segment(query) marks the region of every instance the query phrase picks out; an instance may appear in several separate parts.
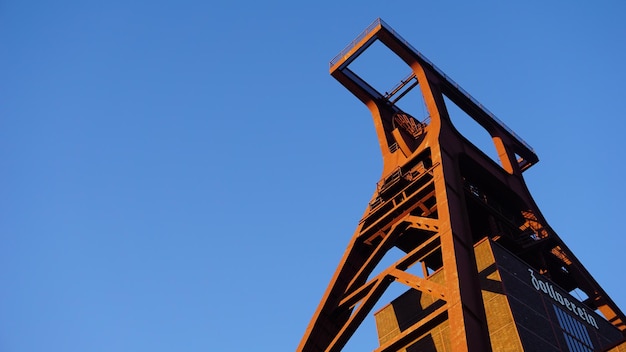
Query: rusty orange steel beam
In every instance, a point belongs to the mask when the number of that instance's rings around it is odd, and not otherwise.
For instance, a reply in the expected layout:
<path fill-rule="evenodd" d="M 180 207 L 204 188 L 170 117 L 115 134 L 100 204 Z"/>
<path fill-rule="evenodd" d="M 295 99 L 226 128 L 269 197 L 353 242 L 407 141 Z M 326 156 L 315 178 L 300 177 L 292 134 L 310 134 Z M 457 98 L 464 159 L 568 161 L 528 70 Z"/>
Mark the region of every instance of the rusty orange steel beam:
<path fill-rule="evenodd" d="M 367 106 L 372 116 L 383 158 L 382 174 L 372 197 L 304 334 L 297 351 L 340 351 L 392 282 L 400 282 L 442 303 L 400 333 L 395 340 L 386 342 L 377 350 L 390 351 L 404 348 L 430 328 L 447 323 L 449 344 L 453 351 L 492 351 L 492 345 L 474 250 L 474 246 L 486 237 L 500 245 L 538 272 L 565 288 L 583 290 L 589 297 L 585 304 L 593 311 L 599 308 L 611 324 L 625 332 L 625 316 L 546 222 L 526 187 L 522 173 L 539 160 L 530 146 L 381 20 L 377 19 L 330 63 L 330 74 Z M 350 64 L 376 42 L 381 43 L 404 62 L 410 72 L 391 92 L 383 94 L 350 68 Z M 499 164 L 490 159 L 456 130 L 450 118 L 446 104 L 455 104 L 489 133 L 500 158 Z M 421 96 L 428 114 L 427 121 L 418 121 L 397 105 L 409 97 L 409 91 Z M 375 274 L 375 268 L 393 247 L 406 253 L 403 258 Z M 419 264 L 423 269 L 422 276 L 406 270 Z M 529 238 L 528 232 L 541 232 Z M 559 270 L 561 265 L 566 266 L 570 271 Z"/>

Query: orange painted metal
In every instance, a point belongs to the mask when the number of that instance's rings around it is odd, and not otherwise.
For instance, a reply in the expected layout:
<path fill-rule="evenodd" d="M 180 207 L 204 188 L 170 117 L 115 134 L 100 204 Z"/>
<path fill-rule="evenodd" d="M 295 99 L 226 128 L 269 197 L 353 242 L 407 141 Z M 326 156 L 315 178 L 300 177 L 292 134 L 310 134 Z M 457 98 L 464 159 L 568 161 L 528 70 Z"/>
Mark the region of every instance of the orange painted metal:
<path fill-rule="evenodd" d="M 492 351 L 474 254 L 473 245 L 486 236 L 499 243 L 566 290 L 580 289 L 590 297 L 584 303 L 592 310 L 599 309 L 610 322 L 622 331 L 626 330 L 624 315 L 546 222 L 525 185 L 522 173 L 539 160 L 533 149 L 382 21 L 378 19 L 331 62 L 330 73 L 368 107 L 372 115 L 383 158 L 382 178 L 297 349 L 301 351 L 340 351 L 391 284 L 398 282 L 441 300 L 441 305 L 393 340 L 380 347 L 376 351 L 394 351 L 426 332 L 434 323 L 447 320 L 450 327 L 450 345 L 453 351 Z M 383 95 L 349 68 L 355 59 L 378 40 L 408 65 L 411 71 L 409 78 L 402 80 L 395 91 Z M 499 165 L 487 157 L 456 130 L 449 116 L 446 104 L 454 103 L 490 134 L 500 159 Z M 429 115 L 427 121 L 418 121 L 398 107 L 397 103 L 411 89 L 419 89 Z M 394 246 L 405 253 L 401 259 L 376 274 L 373 269 Z M 428 278 L 433 271 L 443 273 L 444 283 L 435 283 Z M 408 268 L 417 264 L 424 268 L 423 277 L 407 272 Z"/>

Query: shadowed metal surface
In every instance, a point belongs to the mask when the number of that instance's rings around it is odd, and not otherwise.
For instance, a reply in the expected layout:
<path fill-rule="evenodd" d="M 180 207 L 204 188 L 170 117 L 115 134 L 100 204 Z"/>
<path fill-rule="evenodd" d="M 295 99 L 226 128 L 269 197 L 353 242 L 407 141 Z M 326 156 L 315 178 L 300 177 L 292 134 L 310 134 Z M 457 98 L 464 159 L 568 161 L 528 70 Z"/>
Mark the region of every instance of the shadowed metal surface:
<path fill-rule="evenodd" d="M 376 351 L 396 351 L 443 322 L 447 323 L 446 336 L 453 351 L 492 351 L 473 246 L 486 237 L 497 243 L 567 291 L 580 290 L 589 297 L 582 303 L 592 311 L 599 310 L 608 321 L 622 332 L 626 330 L 624 315 L 546 222 L 525 185 L 522 172 L 538 162 L 538 157 L 530 146 L 381 20 L 377 19 L 330 62 L 330 74 L 368 107 L 372 115 L 383 158 L 382 176 L 360 222 L 298 347 L 298 351 L 340 351 L 392 282 L 398 282 L 433 298 L 439 303 L 394 340 L 383 343 Z M 394 88 L 382 93 L 350 69 L 350 64 L 376 42 L 380 42 L 403 61 L 411 71 L 410 75 L 402 78 Z M 494 162 L 458 132 L 450 118 L 446 104 L 454 104 L 489 133 L 498 154 L 499 162 Z M 421 95 L 428 111 L 428 118 L 420 122 L 397 105 L 412 90 Z M 404 257 L 376 274 L 374 270 L 386 253 L 394 247 L 404 252 Z M 422 276 L 407 272 L 408 268 L 416 265 L 422 268 Z"/>

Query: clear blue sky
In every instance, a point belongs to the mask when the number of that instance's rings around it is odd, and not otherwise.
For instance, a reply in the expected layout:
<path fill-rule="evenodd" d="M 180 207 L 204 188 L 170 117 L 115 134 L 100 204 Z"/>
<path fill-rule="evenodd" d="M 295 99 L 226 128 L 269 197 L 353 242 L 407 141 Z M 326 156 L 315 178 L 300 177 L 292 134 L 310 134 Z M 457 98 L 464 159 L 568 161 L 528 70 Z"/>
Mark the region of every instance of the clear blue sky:
<path fill-rule="evenodd" d="M 0 351 L 294 351 L 380 177 L 381 159 L 371 118 L 366 108 L 328 74 L 328 61 L 379 16 L 534 147 L 541 161 L 526 173 L 527 184 L 548 221 L 622 309 L 626 309 L 624 274 L 624 166 L 626 114 L 626 6 L 623 1 L 574 2 L 430 1 L 309 1 L 53 1 L 0 1 L 0 285 Z M 365 351 L 376 347 L 376 335 L 369 322 L 346 350 Z"/>

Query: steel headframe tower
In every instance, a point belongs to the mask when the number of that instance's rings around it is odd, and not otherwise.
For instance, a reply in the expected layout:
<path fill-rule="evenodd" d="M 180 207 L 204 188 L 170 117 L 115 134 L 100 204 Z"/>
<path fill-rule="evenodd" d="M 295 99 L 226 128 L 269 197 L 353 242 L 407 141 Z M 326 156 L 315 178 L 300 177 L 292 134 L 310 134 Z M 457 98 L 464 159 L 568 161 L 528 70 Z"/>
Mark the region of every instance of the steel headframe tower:
<path fill-rule="evenodd" d="M 545 287 L 558 307 L 558 296 L 565 310 L 566 294 L 576 289 L 588 296 L 579 306 L 569 305 L 570 315 L 573 307 L 578 320 L 584 311 L 599 311 L 607 323 L 622 337 L 626 328 L 624 315 L 559 237 L 548 225 L 526 187 L 521 173 L 539 161 L 533 149 L 382 21 L 377 19 L 330 63 L 330 73 L 370 109 L 383 157 L 382 177 L 366 210 L 298 347 L 298 351 L 340 351 L 392 282 L 399 282 L 420 295 L 430 297 L 430 303 L 417 317 L 397 331 L 393 338 L 384 340 L 376 351 L 420 350 L 406 347 L 446 321 L 445 348 L 432 350 L 485 352 L 495 350 L 485 306 L 485 278 L 478 270 L 475 247 L 481 240 L 493 243 L 526 264 L 534 280 L 545 285 L 536 287 L 539 293 Z M 381 42 L 411 68 L 411 74 L 389 92 L 382 94 L 347 67 L 376 41 Z M 498 153 L 500 164 L 490 159 L 460 134 L 451 123 L 448 104 L 455 104 L 489 133 Z M 429 115 L 420 122 L 398 107 L 398 101 L 415 88 L 421 94 Z M 372 271 L 393 246 L 405 253 L 402 258 L 377 274 Z M 422 266 L 423 276 L 406 270 L 415 265 Z"/>

